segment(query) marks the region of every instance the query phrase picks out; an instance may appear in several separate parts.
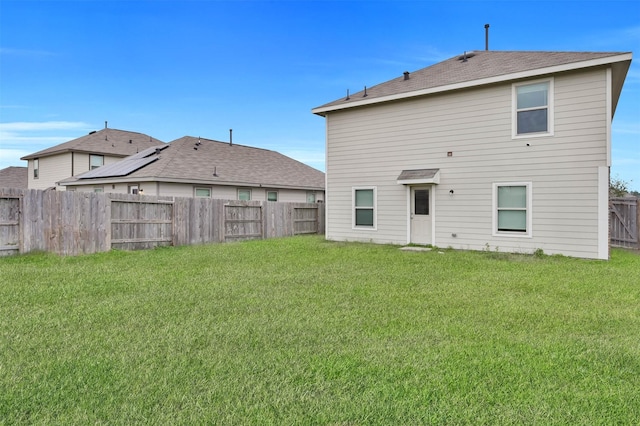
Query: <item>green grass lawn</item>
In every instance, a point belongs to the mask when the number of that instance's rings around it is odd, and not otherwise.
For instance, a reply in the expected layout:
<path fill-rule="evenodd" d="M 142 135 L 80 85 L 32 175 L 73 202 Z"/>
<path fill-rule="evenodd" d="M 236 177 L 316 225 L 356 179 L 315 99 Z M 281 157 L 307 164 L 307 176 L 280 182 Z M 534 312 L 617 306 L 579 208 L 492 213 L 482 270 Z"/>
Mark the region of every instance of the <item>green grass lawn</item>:
<path fill-rule="evenodd" d="M 0 258 L 0 424 L 327 424 L 342 425 L 399 424 L 640 424 L 640 256 L 616 249 L 609 262 L 553 257 L 453 251 L 403 252 L 392 246 L 326 242 L 321 237 L 298 237 L 220 245 L 196 246 L 133 252 L 112 252 L 80 257 L 60 257 L 42 254 Z"/>

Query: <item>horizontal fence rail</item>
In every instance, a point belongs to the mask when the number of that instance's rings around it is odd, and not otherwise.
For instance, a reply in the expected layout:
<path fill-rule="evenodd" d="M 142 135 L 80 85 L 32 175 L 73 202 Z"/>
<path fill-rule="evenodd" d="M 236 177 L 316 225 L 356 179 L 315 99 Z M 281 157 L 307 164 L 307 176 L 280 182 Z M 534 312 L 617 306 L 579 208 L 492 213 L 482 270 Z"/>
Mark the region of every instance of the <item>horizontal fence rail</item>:
<path fill-rule="evenodd" d="M 291 236 L 301 234 L 323 234 L 325 229 L 324 218 L 324 203 L 292 203 L 227 200 L 101 193 L 89 193 L 65 191 L 46 191 L 0 188 L 0 256 L 35 251 L 45 251 L 63 255 L 76 255 L 107 251 L 111 249 L 134 250 L 158 247 L 213 243 Z"/>

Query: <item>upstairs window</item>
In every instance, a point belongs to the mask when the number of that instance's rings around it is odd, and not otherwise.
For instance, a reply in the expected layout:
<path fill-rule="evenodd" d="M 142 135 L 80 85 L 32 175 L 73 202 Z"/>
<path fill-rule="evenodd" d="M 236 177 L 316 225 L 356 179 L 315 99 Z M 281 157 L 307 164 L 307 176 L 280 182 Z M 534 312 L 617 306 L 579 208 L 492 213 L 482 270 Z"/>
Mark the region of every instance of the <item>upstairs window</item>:
<path fill-rule="evenodd" d="M 92 170 L 104 165 L 104 156 L 91 154 L 89 157 L 90 161 L 90 170 Z"/>
<path fill-rule="evenodd" d="M 548 135 L 552 134 L 553 126 L 553 80 L 546 80 L 533 83 L 521 84 L 517 84 L 513 86 L 513 93 L 514 115 L 513 119 L 514 129 L 514 137 Z"/>
<path fill-rule="evenodd" d="M 39 159 L 37 158 L 33 160 L 33 177 L 34 179 L 38 179 L 39 177 Z"/>

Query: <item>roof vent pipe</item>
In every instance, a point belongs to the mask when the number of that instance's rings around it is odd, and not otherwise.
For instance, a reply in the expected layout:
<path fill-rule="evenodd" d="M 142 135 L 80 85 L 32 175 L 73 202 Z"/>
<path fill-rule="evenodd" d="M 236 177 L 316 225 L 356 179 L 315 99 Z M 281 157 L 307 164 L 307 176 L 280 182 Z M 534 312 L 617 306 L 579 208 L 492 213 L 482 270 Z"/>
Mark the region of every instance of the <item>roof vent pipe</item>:
<path fill-rule="evenodd" d="M 489 49 L 489 29 L 490 25 L 489 24 L 485 24 L 484 29 L 485 27 L 485 50 L 488 51 Z"/>
<path fill-rule="evenodd" d="M 367 92 L 367 88 L 368 87 L 364 86 L 364 93 L 363 97 L 367 97 L 368 96 Z"/>
<path fill-rule="evenodd" d="M 232 131 L 234 130 L 230 129 L 229 130 L 229 144 L 231 147 L 233 143 L 232 140 Z"/>
<path fill-rule="evenodd" d="M 406 71 L 402 74 L 404 74 L 404 80 L 409 80 L 410 76 L 410 73 L 407 71 Z"/>

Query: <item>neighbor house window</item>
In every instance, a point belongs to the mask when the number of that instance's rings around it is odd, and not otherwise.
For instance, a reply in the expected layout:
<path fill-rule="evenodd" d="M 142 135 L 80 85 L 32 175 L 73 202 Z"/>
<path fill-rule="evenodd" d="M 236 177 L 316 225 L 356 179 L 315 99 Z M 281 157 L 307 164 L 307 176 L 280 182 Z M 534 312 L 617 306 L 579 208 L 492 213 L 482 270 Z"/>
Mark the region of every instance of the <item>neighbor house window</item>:
<path fill-rule="evenodd" d="M 137 185 L 129 185 L 128 188 L 128 193 L 131 194 L 135 194 L 133 195 L 139 194 L 139 185 L 135 184 Z"/>
<path fill-rule="evenodd" d="M 316 201 L 316 196 L 315 192 L 307 192 L 306 198 L 306 202 L 309 203 L 315 203 Z"/>
<path fill-rule="evenodd" d="M 553 133 L 553 80 L 548 80 L 531 83 L 513 85 L 513 93 L 514 115 L 513 119 L 514 131 L 514 137 L 521 136 L 528 136 L 549 135 Z"/>
<path fill-rule="evenodd" d="M 93 155 L 93 154 L 89 156 L 90 160 L 90 170 L 91 170 L 95 169 L 104 165 L 104 156 L 100 155 Z"/>
<path fill-rule="evenodd" d="M 102 187 L 94 187 L 93 190 L 94 193 L 102 193 L 104 192 L 104 188 Z"/>
<path fill-rule="evenodd" d="M 355 228 L 375 228 L 376 223 L 375 218 L 376 192 L 375 188 L 353 188 L 353 224 Z"/>
<path fill-rule="evenodd" d="M 277 202 L 278 200 L 278 192 L 276 191 L 267 191 L 267 201 Z"/>
<path fill-rule="evenodd" d="M 210 198 L 211 198 L 211 188 L 203 188 L 199 187 L 201 188 L 195 188 L 195 197 Z"/>
<path fill-rule="evenodd" d="M 39 177 L 39 158 L 38 160 L 37 158 L 33 160 L 33 177 L 34 179 L 38 179 Z"/>
<path fill-rule="evenodd" d="M 238 200 L 244 201 L 248 201 L 251 200 L 251 190 L 249 189 L 238 189 Z"/>
<path fill-rule="evenodd" d="M 498 235 L 531 236 L 531 183 L 501 183 L 494 185 L 493 197 L 494 201 L 494 234 Z"/>

